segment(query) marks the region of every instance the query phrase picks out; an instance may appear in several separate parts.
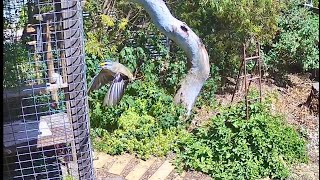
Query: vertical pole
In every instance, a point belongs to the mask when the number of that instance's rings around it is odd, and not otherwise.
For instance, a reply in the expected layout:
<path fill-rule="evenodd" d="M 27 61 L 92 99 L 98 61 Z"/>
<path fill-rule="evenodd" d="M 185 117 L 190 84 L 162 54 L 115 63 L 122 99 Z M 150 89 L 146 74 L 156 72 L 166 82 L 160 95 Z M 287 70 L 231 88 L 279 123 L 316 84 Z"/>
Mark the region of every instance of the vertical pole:
<path fill-rule="evenodd" d="M 261 74 L 261 59 L 260 48 L 260 44 L 258 41 L 258 57 L 259 55 L 258 61 L 258 65 L 259 71 L 258 69 L 259 73 L 259 95 L 260 97 L 259 96 L 260 102 L 261 104 L 262 100 L 262 87 L 261 83 L 262 79 Z"/>
<path fill-rule="evenodd" d="M 241 62 L 239 70 L 237 77 L 235 88 L 231 99 L 231 104 L 233 102 L 235 95 L 239 87 L 240 78 L 239 80 L 241 73 L 242 67 L 244 63 L 244 57 L 243 60 Z"/>
<path fill-rule="evenodd" d="M 245 91 L 245 96 L 246 112 L 246 117 L 248 120 L 249 116 L 248 104 L 247 89 L 247 70 L 246 65 L 247 67 L 246 58 L 246 45 L 244 42 L 243 47 L 243 53 L 244 69 L 244 75 Z"/>
<path fill-rule="evenodd" d="M 55 8 L 57 20 L 60 23 L 56 24 L 57 32 L 57 39 L 58 43 L 57 43 L 59 50 L 59 55 L 61 62 L 62 74 L 63 82 L 67 82 L 67 72 L 66 68 L 65 53 L 63 50 L 64 49 L 64 45 L 63 40 L 64 40 L 63 35 L 62 18 L 61 9 L 61 0 L 54 0 L 55 4 Z"/>
<path fill-rule="evenodd" d="M 48 20 L 46 21 L 45 32 L 45 47 L 48 70 L 48 74 L 49 80 L 50 83 L 54 83 L 53 75 L 55 71 L 54 70 L 54 65 L 52 51 L 51 43 L 51 39 L 50 34 L 51 34 L 50 29 L 50 20 Z M 54 90 L 50 93 L 52 93 L 52 99 L 57 102 L 58 102 L 59 98 L 58 97 L 57 90 Z"/>
<path fill-rule="evenodd" d="M 52 83 L 53 83 L 54 64 L 53 60 L 52 51 L 51 43 L 50 32 L 49 19 L 46 23 L 45 30 L 45 44 L 46 44 L 45 46 L 46 56 L 48 68 L 48 72 L 49 82 Z"/>
<path fill-rule="evenodd" d="M 59 56 L 61 64 L 62 72 L 61 71 L 64 84 L 66 81 L 67 83 L 67 68 L 64 48 L 64 44 L 63 27 L 62 22 L 63 22 L 61 10 L 61 0 L 54 0 L 55 8 L 55 12 L 57 12 L 59 13 L 56 13 L 57 21 L 59 22 L 57 25 L 57 31 L 58 29 L 57 35 L 57 39 L 58 43 L 57 43 L 59 51 Z M 71 110 L 70 104 L 67 100 L 66 104 L 66 108 L 69 122 L 72 123 Z M 75 146 L 75 142 L 73 141 L 71 142 L 72 154 L 73 160 L 75 161 L 77 160 L 77 156 Z M 65 92 L 68 92 L 68 88 L 64 88 Z"/>
<path fill-rule="evenodd" d="M 37 53 L 37 43 L 34 43 L 34 44 L 30 42 L 34 42 L 32 41 L 27 43 L 29 44 L 27 45 L 33 46 L 31 47 L 35 50 L 34 51 L 33 57 L 35 62 L 34 68 L 35 67 L 36 80 L 38 85 L 41 84 L 41 80 L 40 71 L 39 67 L 40 67 L 39 61 L 39 57 Z"/>
<path fill-rule="evenodd" d="M 35 63 L 35 67 L 37 82 L 39 84 L 41 84 L 41 80 L 39 67 L 40 67 L 39 62 L 39 57 L 37 53 L 35 53 L 34 56 Z"/>
<path fill-rule="evenodd" d="M 34 15 L 33 10 L 33 6 L 31 5 L 33 5 L 31 1 L 27 1 L 28 11 L 28 24 L 32 24 L 33 18 L 33 13 Z"/>
<path fill-rule="evenodd" d="M 254 63 L 251 74 L 249 81 L 248 88 L 249 89 L 251 85 L 251 82 L 254 81 L 250 78 L 253 78 L 253 75 L 256 74 L 257 66 L 257 61 L 259 60 L 255 59 L 254 62 Z M 257 54 L 258 53 L 254 54 L 257 55 Z"/>
<path fill-rule="evenodd" d="M 64 41 L 64 45 L 67 79 L 68 86 L 66 94 L 66 99 L 69 104 L 70 108 L 69 112 L 71 117 L 76 148 L 79 179 L 89 180 L 94 179 L 91 145 L 89 130 L 90 130 L 87 93 L 86 75 L 86 71 L 84 57 L 84 40 L 82 16 L 81 4 L 80 0 L 61 0 L 62 29 Z"/>

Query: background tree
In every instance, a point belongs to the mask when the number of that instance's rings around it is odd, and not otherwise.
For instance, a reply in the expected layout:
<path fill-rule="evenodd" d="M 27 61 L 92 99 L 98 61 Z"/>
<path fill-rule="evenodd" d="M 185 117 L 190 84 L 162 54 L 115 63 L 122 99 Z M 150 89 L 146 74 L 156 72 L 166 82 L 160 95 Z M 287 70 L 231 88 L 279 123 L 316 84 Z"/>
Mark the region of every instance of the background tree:
<path fill-rule="evenodd" d="M 263 43 L 268 43 L 273 39 L 278 29 L 277 26 L 277 19 L 279 18 L 281 10 L 286 7 L 284 1 L 268 1 L 270 0 L 252 1 L 206 0 L 196 0 L 182 3 L 179 1 L 174 1 L 170 4 L 173 8 L 172 9 L 179 18 L 183 19 L 195 29 L 195 30 L 204 41 L 204 42 L 208 48 L 208 52 L 210 56 L 210 63 L 214 64 L 218 69 L 219 74 L 224 77 L 229 76 L 234 76 L 238 70 L 240 62 L 240 58 L 242 45 L 246 40 L 252 37 Z"/>
<path fill-rule="evenodd" d="M 295 6 L 283 12 L 282 18 L 278 18 L 278 24 L 279 30 L 275 38 L 272 43 L 265 47 L 265 60 L 266 66 L 269 72 L 278 74 L 283 75 L 289 72 L 296 72 L 319 71 L 319 15 L 314 13 L 308 9 L 297 6 Z"/>

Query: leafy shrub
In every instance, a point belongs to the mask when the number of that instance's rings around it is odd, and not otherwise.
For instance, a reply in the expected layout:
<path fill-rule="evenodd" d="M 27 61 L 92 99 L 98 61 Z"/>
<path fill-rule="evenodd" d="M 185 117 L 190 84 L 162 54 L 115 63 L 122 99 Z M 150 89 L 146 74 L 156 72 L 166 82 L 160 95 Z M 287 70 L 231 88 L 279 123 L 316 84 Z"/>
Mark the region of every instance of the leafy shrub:
<path fill-rule="evenodd" d="M 290 9 L 282 15 L 282 18 L 279 18 L 279 33 L 274 42 L 269 49 L 267 49 L 265 56 L 265 62 L 269 70 L 278 73 L 282 73 L 294 70 L 299 72 L 306 71 L 314 69 L 319 69 L 319 46 L 318 48 L 319 40 L 319 15 L 313 13 L 304 8 L 301 8 L 297 6 L 291 9 Z"/>
<path fill-rule="evenodd" d="M 160 88 L 151 82 L 142 82 L 138 80 L 129 85 L 123 98 L 119 105 L 115 107 L 104 107 L 99 103 L 103 101 L 103 96 L 99 96 L 93 100 L 89 99 L 90 106 L 95 108 L 90 109 L 91 118 L 91 124 L 95 136 L 99 136 L 102 140 L 102 142 L 95 141 L 95 147 L 99 150 L 101 150 L 111 154 L 119 154 L 123 152 L 135 152 L 144 159 L 152 155 L 162 156 L 167 154 L 173 148 L 176 141 L 179 137 L 185 133 L 184 127 L 185 121 L 183 121 L 184 110 L 180 107 L 175 105 L 172 97 L 164 93 L 164 90 Z"/>
<path fill-rule="evenodd" d="M 251 105 L 253 112 L 249 121 L 244 120 L 245 115 L 244 106 L 240 105 L 223 110 L 220 114 L 212 118 L 209 125 L 198 129 L 192 133 L 185 131 L 187 123 L 183 116 L 184 110 L 173 103 L 173 95 L 179 87 L 178 83 L 186 72 L 186 56 L 176 45 L 172 46 L 169 53 L 161 40 L 163 36 L 151 25 L 137 31 L 124 17 L 126 11 L 118 7 L 114 9 L 116 16 L 106 15 L 101 8 L 103 1 L 95 1 L 89 0 L 87 8 L 92 15 L 85 21 L 86 33 L 88 40 L 86 47 L 87 57 L 86 61 L 88 69 L 87 73 L 88 81 L 98 72 L 98 64 L 102 59 L 111 58 L 120 62 L 132 70 L 138 79 L 129 85 L 120 104 L 114 107 L 102 107 L 102 101 L 107 91 L 108 85 L 92 93 L 89 98 L 91 123 L 94 147 L 99 150 L 112 154 L 119 154 L 125 152 L 135 153 L 142 158 L 147 158 L 151 155 L 162 156 L 173 150 L 177 153 L 177 163 L 184 167 L 202 171 L 217 179 L 255 179 L 266 176 L 281 178 L 287 177 L 289 172 L 288 167 L 291 163 L 307 161 L 305 143 L 294 130 L 283 122 L 281 117 L 272 115 L 263 105 Z M 211 69 L 211 76 L 203 88 L 198 104 L 211 103 L 222 74 L 231 75 L 235 73 L 238 67 L 239 57 L 239 48 L 246 37 L 253 35 L 265 41 L 271 40 L 276 32 L 276 20 L 282 7 L 275 1 L 264 1 L 248 4 L 243 2 L 219 1 L 202 1 L 179 3 L 175 12 L 192 27 L 204 39 L 210 55 Z M 154 58 L 146 45 L 152 45 L 161 55 Z M 195 13 L 189 13 L 188 9 L 196 10 Z M 151 38 L 150 31 L 155 34 Z M 124 0 L 118 3 L 123 4 Z"/>
<path fill-rule="evenodd" d="M 289 172 L 288 168 L 290 164 L 298 162 L 307 162 L 307 157 L 305 140 L 301 138 L 293 128 L 283 122 L 281 116 L 274 116 L 267 110 L 265 105 L 259 104 L 251 105 L 251 116 L 249 120 L 245 120 L 245 106 L 242 104 L 223 109 L 220 114 L 212 118 L 209 125 L 198 129 L 190 136 L 179 141 L 179 149 L 177 149 L 177 162 L 178 166 L 198 170 L 206 173 L 217 179 L 256 179 L 267 176 L 279 179 L 282 179 L 288 176 Z"/>

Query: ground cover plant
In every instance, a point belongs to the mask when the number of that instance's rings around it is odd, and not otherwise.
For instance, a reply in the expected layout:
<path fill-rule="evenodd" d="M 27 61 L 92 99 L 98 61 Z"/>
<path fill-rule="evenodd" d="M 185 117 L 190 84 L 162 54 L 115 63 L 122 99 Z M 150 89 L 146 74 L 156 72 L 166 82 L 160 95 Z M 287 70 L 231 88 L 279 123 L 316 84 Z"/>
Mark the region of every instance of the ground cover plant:
<path fill-rule="evenodd" d="M 287 125 L 282 116 L 272 115 L 265 104 L 251 104 L 251 110 L 250 119 L 245 120 L 245 106 L 243 102 L 237 105 L 225 108 L 216 116 L 211 118 L 209 125 L 196 129 L 191 135 L 180 140 L 177 152 L 177 167 L 185 167 L 201 171 L 209 174 L 215 179 L 256 179 L 270 176 L 277 179 L 285 179 L 289 174 L 289 169 L 291 164 L 299 162 L 307 162 L 306 141 L 296 132 L 295 128 Z"/>

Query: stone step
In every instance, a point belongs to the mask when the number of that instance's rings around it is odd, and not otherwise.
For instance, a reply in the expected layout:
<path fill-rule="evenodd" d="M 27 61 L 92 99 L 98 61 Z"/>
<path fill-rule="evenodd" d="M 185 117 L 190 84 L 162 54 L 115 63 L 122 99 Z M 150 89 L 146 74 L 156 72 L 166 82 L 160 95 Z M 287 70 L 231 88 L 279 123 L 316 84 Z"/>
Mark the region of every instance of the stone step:
<path fill-rule="evenodd" d="M 94 167 L 97 171 L 95 172 L 101 172 L 97 174 L 99 178 L 100 173 L 114 174 L 116 176 L 107 178 L 118 178 L 122 177 L 123 179 L 130 180 L 141 180 L 139 179 L 147 180 L 145 179 L 152 180 L 161 180 L 170 179 L 181 180 L 188 179 L 185 172 L 178 176 L 176 171 L 174 171 L 174 167 L 169 160 L 162 160 L 158 158 L 153 157 L 145 161 L 135 158 L 134 155 L 126 154 L 121 155 L 117 156 L 112 156 L 101 152 L 96 153 L 97 160 L 93 160 Z M 100 178 L 104 179 L 108 177 L 101 174 Z M 175 173 L 175 175 L 171 175 L 170 173 Z"/>
<path fill-rule="evenodd" d="M 99 152 L 96 154 L 97 160 L 94 160 L 93 163 L 95 169 L 99 169 L 104 167 L 104 165 L 107 165 L 105 164 L 110 163 L 114 161 L 113 157 L 109 155 L 104 153 L 99 153 Z"/>
<path fill-rule="evenodd" d="M 155 162 L 151 165 L 148 169 L 140 179 L 141 180 L 149 180 L 149 179 L 159 168 L 163 163 L 165 161 L 159 158 L 156 158 Z"/>
<path fill-rule="evenodd" d="M 172 170 L 174 170 L 174 166 L 168 161 L 170 160 L 166 160 L 157 170 L 149 179 L 150 180 L 165 180 L 167 176 L 171 173 Z"/>
<path fill-rule="evenodd" d="M 139 180 L 143 175 L 150 167 L 154 162 L 155 160 L 155 158 L 151 158 L 146 161 L 140 160 L 139 164 L 135 166 L 135 167 L 126 177 L 127 180 Z"/>
<path fill-rule="evenodd" d="M 126 154 L 119 156 L 118 155 L 116 161 L 114 163 L 107 172 L 115 174 L 120 175 L 121 173 L 130 161 L 130 160 L 134 158 L 134 156 L 133 155 Z"/>

